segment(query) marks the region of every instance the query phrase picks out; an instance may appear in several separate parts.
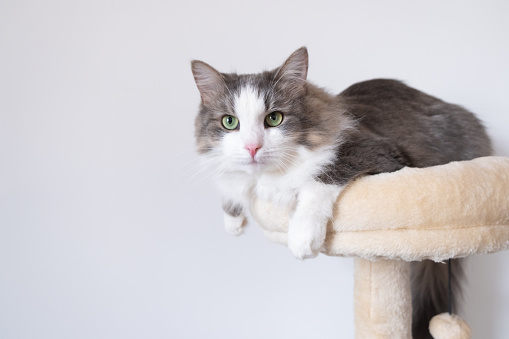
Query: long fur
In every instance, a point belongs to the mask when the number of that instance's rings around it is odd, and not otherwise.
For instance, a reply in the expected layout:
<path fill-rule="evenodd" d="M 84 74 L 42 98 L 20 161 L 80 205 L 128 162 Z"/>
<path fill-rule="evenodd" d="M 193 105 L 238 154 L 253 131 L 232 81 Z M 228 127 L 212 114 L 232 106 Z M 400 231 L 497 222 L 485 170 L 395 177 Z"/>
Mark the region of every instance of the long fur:
<path fill-rule="evenodd" d="M 253 196 L 261 197 L 275 204 L 291 208 L 288 247 L 297 258 L 307 258 L 317 255 L 324 241 L 327 220 L 331 217 L 336 197 L 349 182 L 359 176 L 395 171 L 404 167 L 427 167 L 460 160 L 466 160 L 491 154 L 491 144 L 482 124 L 473 114 L 459 106 L 448 103 L 409 87 L 399 81 L 383 79 L 370 80 L 353 85 L 338 95 L 332 95 L 307 81 L 308 55 L 306 48 L 299 48 L 279 68 L 257 74 L 241 74 L 221 73 L 204 62 L 192 61 L 192 71 L 202 99 L 195 125 L 197 148 L 216 175 L 218 186 L 222 194 L 226 228 L 233 234 L 240 234 L 246 222 L 246 216 Z M 426 261 L 412 264 L 413 324 L 413 338 L 430 338 L 427 328 L 430 317 L 447 310 L 448 301 L 447 266 Z M 456 295 L 460 290 L 461 268 L 458 261 L 453 262 L 453 282 Z M 279 126 L 271 127 L 263 121 L 273 112 L 281 113 L 284 118 Z M 234 130 L 226 130 L 221 123 L 224 116 L 233 116 L 240 122 Z"/>

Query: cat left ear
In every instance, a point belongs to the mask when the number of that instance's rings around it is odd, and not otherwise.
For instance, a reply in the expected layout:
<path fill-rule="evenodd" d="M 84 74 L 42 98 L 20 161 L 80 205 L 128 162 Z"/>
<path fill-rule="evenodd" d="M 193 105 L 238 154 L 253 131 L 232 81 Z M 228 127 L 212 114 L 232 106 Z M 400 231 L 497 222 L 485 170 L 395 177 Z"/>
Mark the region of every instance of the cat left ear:
<path fill-rule="evenodd" d="M 276 78 L 280 79 L 283 83 L 282 84 L 290 90 L 290 92 L 297 96 L 305 93 L 305 86 L 307 77 L 308 67 L 308 53 L 306 47 L 301 47 L 290 55 L 290 56 L 280 68 L 276 72 Z"/>
<path fill-rule="evenodd" d="M 204 62 L 196 60 L 191 61 L 191 67 L 195 82 L 200 92 L 202 101 L 204 104 L 208 104 L 212 102 L 217 98 L 218 94 L 222 92 L 224 88 L 224 80 L 222 75 L 216 70 L 211 66 Z"/>

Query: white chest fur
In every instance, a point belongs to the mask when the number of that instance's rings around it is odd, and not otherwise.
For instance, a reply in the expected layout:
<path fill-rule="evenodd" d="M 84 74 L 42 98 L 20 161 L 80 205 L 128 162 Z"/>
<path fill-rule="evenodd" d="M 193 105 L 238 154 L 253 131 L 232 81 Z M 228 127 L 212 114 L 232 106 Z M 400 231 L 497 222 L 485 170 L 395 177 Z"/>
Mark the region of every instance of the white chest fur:
<path fill-rule="evenodd" d="M 225 199 L 241 204 L 248 209 L 251 204 L 252 199 L 256 198 L 270 202 L 279 206 L 285 206 L 292 207 L 296 200 L 302 187 L 309 183 L 322 170 L 323 166 L 329 163 L 333 160 L 334 154 L 333 148 L 327 148 L 311 151 L 303 147 L 298 149 L 296 162 L 284 172 L 255 173 L 251 174 L 238 172 L 225 174 L 219 178 L 218 182 L 221 193 Z"/>

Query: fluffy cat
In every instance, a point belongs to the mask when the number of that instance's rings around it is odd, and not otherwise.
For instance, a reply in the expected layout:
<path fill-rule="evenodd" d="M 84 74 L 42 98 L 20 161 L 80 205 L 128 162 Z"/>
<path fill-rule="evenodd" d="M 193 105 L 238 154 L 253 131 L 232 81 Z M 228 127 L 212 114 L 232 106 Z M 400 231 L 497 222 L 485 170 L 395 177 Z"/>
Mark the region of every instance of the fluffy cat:
<path fill-rule="evenodd" d="M 217 173 L 216 179 L 223 198 L 224 221 L 227 231 L 236 235 L 241 234 L 247 221 L 245 217 L 253 197 L 258 197 L 280 206 L 291 206 L 287 246 L 297 258 L 310 258 L 318 254 L 324 242 L 327 222 L 331 217 L 337 197 L 348 183 L 359 176 L 395 171 L 406 166 L 424 167 L 489 155 L 492 151 L 490 141 L 481 123 L 473 114 L 458 106 L 450 104 L 411 88 L 395 80 L 378 79 L 355 84 L 338 95 L 332 95 L 307 81 L 308 52 L 304 47 L 295 51 L 279 68 L 257 74 L 241 74 L 221 73 L 202 61 L 192 61 L 192 72 L 201 96 L 201 103 L 195 123 L 197 148 L 205 160 Z M 412 264 L 414 311 L 413 331 L 415 338 L 430 336 L 427 329 L 429 320 L 433 315 L 447 310 L 447 266 L 425 261 Z M 458 261 L 454 261 L 452 273 L 459 276 L 460 270 Z"/>

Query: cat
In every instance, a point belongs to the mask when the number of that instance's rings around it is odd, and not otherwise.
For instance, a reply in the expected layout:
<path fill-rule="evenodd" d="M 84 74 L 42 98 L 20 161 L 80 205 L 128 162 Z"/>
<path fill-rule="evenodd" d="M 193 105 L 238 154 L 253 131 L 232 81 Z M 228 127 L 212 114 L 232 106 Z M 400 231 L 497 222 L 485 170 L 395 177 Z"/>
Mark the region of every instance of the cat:
<path fill-rule="evenodd" d="M 327 222 L 331 217 L 336 199 L 349 182 L 361 176 L 395 171 L 405 167 L 426 167 L 475 158 L 492 154 L 491 142 L 481 122 L 469 111 L 421 92 L 395 80 L 377 79 L 354 84 L 338 95 L 333 95 L 307 81 L 308 53 L 306 47 L 297 50 L 278 68 L 256 74 L 221 73 L 203 61 L 191 61 L 192 72 L 201 97 L 201 103 L 195 122 L 196 145 L 199 152 L 216 173 L 216 180 L 223 199 L 224 221 L 227 232 L 237 235 L 241 234 L 247 222 L 246 215 L 252 199 L 256 197 L 290 209 L 288 247 L 296 257 L 302 259 L 317 256 L 324 243 Z M 447 265 L 424 261 L 412 264 L 413 334 L 415 338 L 429 337 L 428 324 L 432 316 L 447 310 Z M 458 279 L 461 274 L 459 262 L 454 259 L 452 272 L 455 289 L 459 291 Z"/>

